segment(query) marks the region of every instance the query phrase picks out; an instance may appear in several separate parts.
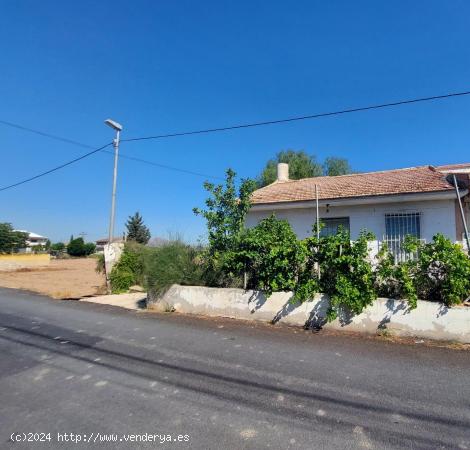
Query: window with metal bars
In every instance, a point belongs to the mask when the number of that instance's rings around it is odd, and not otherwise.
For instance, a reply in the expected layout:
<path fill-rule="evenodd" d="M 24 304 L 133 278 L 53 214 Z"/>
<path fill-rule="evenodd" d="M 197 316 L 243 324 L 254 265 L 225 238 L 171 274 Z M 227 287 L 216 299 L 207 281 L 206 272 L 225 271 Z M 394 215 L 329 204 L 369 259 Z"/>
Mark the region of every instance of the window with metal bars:
<path fill-rule="evenodd" d="M 401 262 L 416 257 L 416 255 L 405 252 L 403 248 L 403 244 L 406 236 L 410 235 L 416 237 L 417 239 L 421 239 L 421 217 L 419 212 L 415 212 L 411 213 L 393 213 L 385 215 L 385 231 L 384 242 L 395 258 L 395 262 Z"/>
<path fill-rule="evenodd" d="M 340 218 L 321 218 L 322 228 L 319 235 L 323 237 L 327 236 L 336 235 L 341 226 L 346 232 L 350 233 L 350 222 L 349 217 L 344 217 Z"/>

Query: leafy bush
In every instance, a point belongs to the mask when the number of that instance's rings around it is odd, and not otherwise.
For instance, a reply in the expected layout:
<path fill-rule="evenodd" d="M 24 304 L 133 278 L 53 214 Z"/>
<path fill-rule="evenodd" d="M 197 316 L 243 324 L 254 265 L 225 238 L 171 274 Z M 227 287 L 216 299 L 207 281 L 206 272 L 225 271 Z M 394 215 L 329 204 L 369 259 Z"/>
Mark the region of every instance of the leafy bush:
<path fill-rule="evenodd" d="M 364 308 L 371 304 L 377 297 L 374 283 L 375 279 L 372 265 L 369 259 L 368 242 L 374 239 L 373 235 L 363 230 L 356 241 L 351 241 L 349 233 L 344 230 L 340 229 L 336 235 L 316 237 L 316 236 L 306 239 L 306 245 L 309 251 L 309 262 L 307 266 L 311 270 L 315 267 L 319 268 L 319 276 L 316 287 L 308 278 L 304 282 L 310 283 L 314 288 L 318 287 L 319 291 L 328 295 L 330 302 L 327 318 L 329 322 L 337 317 L 340 310 L 346 308 L 350 313 L 357 314 L 361 313 Z M 311 296 L 311 289 L 304 289 Z M 307 299 L 296 296 L 301 300 Z"/>
<path fill-rule="evenodd" d="M 94 252 L 95 254 L 96 246 L 94 243 L 90 242 L 86 243 L 85 244 L 85 255 L 92 255 Z"/>
<path fill-rule="evenodd" d="M 104 253 L 101 253 L 97 255 L 96 260 L 96 264 L 95 271 L 100 274 L 104 274 L 105 272 L 105 260 Z"/>
<path fill-rule="evenodd" d="M 274 215 L 263 220 L 256 226 L 247 230 L 241 235 L 236 249 L 228 253 L 225 262 L 225 267 L 231 274 L 240 276 L 244 271 L 249 279 L 247 287 L 264 291 L 268 296 L 277 291 L 287 291 L 296 289 L 303 264 L 306 258 L 305 248 L 298 240 L 289 223 L 285 220 L 279 220 Z"/>
<path fill-rule="evenodd" d="M 460 303 L 470 295 L 470 260 L 469 256 L 465 254 L 460 245 L 453 243 L 441 234 L 437 234 L 431 243 L 424 245 L 418 243 L 417 251 L 419 255 L 417 275 L 418 291 L 425 299 L 441 302 L 448 306 Z"/>
<path fill-rule="evenodd" d="M 135 284 L 135 275 L 131 272 L 123 268 L 117 270 L 113 267 L 110 275 L 110 279 L 111 289 L 113 294 L 117 294 L 127 292 L 131 286 Z"/>
<path fill-rule="evenodd" d="M 86 254 L 85 243 L 82 237 L 78 237 L 80 238 L 72 239 L 67 246 L 67 252 L 70 256 L 74 256 L 78 257 L 87 255 Z"/>
<path fill-rule="evenodd" d="M 110 275 L 110 279 L 111 289 L 113 293 L 119 293 L 127 291 L 133 284 L 142 284 L 143 280 L 143 255 L 145 250 L 137 244 L 126 245 L 119 261 L 114 265 Z"/>
<path fill-rule="evenodd" d="M 417 307 L 418 294 L 416 286 L 416 272 L 417 266 L 415 261 L 411 260 L 395 264 L 394 257 L 388 250 L 387 246 L 384 244 L 377 256 L 379 261 L 376 270 L 376 287 L 378 294 L 383 297 L 402 299 L 407 299 L 411 310 Z"/>
<path fill-rule="evenodd" d="M 470 295 L 470 257 L 465 254 L 460 245 L 453 243 L 441 234 L 437 234 L 430 243 L 424 244 L 410 236 L 405 242 L 405 250 L 419 255 L 416 259 L 397 264 L 393 264 L 393 257 L 385 251 L 381 256 L 381 260 L 377 269 L 379 284 L 379 289 L 382 295 L 386 295 L 395 298 L 408 298 L 411 307 L 416 307 L 417 298 L 441 302 L 448 306 L 461 303 Z"/>
<path fill-rule="evenodd" d="M 203 269 L 201 259 L 201 250 L 187 244 L 177 239 L 157 248 L 149 249 L 145 250 L 143 261 L 144 284 L 149 294 L 155 297 L 161 296 L 172 284 L 193 285 L 199 285 L 203 284 Z"/>

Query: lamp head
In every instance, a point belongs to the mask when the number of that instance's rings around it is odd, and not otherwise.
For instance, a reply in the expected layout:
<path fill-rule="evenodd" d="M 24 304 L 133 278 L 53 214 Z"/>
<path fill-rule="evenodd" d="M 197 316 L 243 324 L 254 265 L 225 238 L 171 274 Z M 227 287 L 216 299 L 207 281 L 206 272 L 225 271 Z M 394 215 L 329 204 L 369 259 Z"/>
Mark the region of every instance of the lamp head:
<path fill-rule="evenodd" d="M 122 131 L 122 125 L 110 119 L 106 119 L 108 120 L 105 120 L 105 124 L 106 124 L 112 128 L 117 131 Z"/>

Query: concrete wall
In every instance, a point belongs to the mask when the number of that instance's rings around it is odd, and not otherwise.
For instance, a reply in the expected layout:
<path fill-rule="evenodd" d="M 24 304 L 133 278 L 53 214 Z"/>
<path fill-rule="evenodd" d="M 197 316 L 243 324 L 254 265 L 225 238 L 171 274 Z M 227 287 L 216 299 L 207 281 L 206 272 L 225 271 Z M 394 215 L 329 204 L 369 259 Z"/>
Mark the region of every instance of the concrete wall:
<path fill-rule="evenodd" d="M 362 229 L 366 229 L 371 232 L 381 241 L 385 233 L 385 213 L 392 213 L 421 212 L 421 238 L 429 242 L 436 233 L 442 233 L 453 241 L 462 239 L 456 236 L 456 223 L 455 204 L 454 200 L 428 200 L 422 201 L 369 205 L 339 206 L 320 207 L 319 218 L 330 218 L 349 217 L 351 237 L 355 240 Z M 297 236 L 302 239 L 312 235 L 312 226 L 316 220 L 314 207 L 299 209 L 276 210 L 273 204 L 273 209 L 266 211 L 250 211 L 247 216 L 246 223 L 248 227 L 254 226 L 262 219 L 268 217 L 273 213 L 279 218 L 288 220 Z M 374 245 L 377 249 L 377 240 Z"/>
<path fill-rule="evenodd" d="M 104 254 L 105 264 L 105 268 L 107 279 L 108 279 L 113 267 L 119 260 L 121 256 L 124 249 L 124 243 L 120 242 L 114 242 L 105 245 L 103 250 Z"/>
<path fill-rule="evenodd" d="M 407 302 L 391 299 L 378 299 L 360 315 L 353 317 L 344 314 L 332 323 L 326 324 L 325 315 L 328 305 L 328 299 L 320 294 L 312 301 L 295 305 L 290 303 L 291 293 L 285 292 L 275 293 L 267 299 L 263 294 L 257 291 L 245 291 L 241 289 L 228 289 L 173 285 L 156 303 L 159 308 L 166 310 L 174 308 L 176 312 L 271 322 L 282 322 L 290 325 L 320 327 L 374 334 L 380 329 L 386 329 L 392 334 L 402 336 L 412 336 L 442 340 L 449 340 L 470 343 L 470 307 L 448 308 L 438 303 L 423 301 L 418 301 L 418 308 L 409 312 Z"/>
<path fill-rule="evenodd" d="M 46 266 L 50 264 L 50 254 L 39 254 L 19 253 L 21 254 L 16 254 L 0 255 L 0 270 L 14 270 L 22 268 L 29 268 L 41 266 Z"/>

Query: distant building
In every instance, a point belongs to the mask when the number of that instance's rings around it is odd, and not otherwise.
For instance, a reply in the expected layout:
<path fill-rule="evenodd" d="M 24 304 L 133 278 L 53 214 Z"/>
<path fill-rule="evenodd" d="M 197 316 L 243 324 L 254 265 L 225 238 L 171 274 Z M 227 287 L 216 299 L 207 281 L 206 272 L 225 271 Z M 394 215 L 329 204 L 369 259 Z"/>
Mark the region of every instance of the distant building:
<path fill-rule="evenodd" d="M 14 231 L 25 233 L 28 235 L 26 242 L 26 247 L 23 251 L 28 253 L 33 251 L 34 247 L 43 246 L 47 245 L 48 239 L 48 238 L 44 236 L 25 230 L 16 230 Z"/>
<path fill-rule="evenodd" d="M 95 241 L 96 247 L 96 252 L 101 252 L 103 251 L 105 246 L 108 244 L 109 240 L 108 238 L 102 238 Z M 112 242 L 120 243 L 125 242 L 125 240 L 122 236 L 120 237 L 114 237 Z"/>

